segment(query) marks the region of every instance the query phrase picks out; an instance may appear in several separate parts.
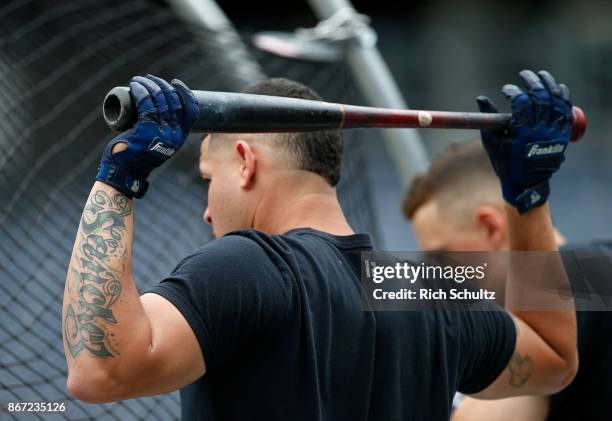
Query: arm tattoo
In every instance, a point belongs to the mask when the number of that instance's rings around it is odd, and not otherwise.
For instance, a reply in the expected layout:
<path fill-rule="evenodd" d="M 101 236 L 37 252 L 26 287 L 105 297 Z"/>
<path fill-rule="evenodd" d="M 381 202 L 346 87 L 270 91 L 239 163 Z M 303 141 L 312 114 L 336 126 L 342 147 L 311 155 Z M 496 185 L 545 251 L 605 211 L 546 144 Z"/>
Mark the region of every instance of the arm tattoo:
<path fill-rule="evenodd" d="M 68 295 L 63 324 L 65 342 L 68 350 L 74 359 L 83 349 L 95 357 L 112 357 L 118 354 L 113 348 L 113 334 L 108 332 L 108 326 L 118 324 L 112 308 L 120 299 L 122 292 L 121 278 L 125 268 L 125 261 L 128 255 L 129 243 L 126 237 L 127 230 L 125 220 L 132 212 L 132 202 L 119 192 L 111 196 L 103 190 L 96 190 L 91 196 L 84 210 L 76 240 L 75 257 L 70 266 L 67 285 Z"/>
<path fill-rule="evenodd" d="M 515 350 L 509 362 L 508 367 L 510 374 L 509 384 L 516 388 L 521 388 L 529 379 L 533 373 L 533 361 L 529 355 L 522 356 Z M 515 326 L 517 339 L 520 333 L 518 317 L 511 314 L 510 315 Z"/>
<path fill-rule="evenodd" d="M 533 361 L 529 355 L 522 356 L 515 350 L 508 365 L 510 376 L 509 384 L 515 388 L 519 388 L 523 386 L 529 379 L 532 376 L 534 367 Z"/>

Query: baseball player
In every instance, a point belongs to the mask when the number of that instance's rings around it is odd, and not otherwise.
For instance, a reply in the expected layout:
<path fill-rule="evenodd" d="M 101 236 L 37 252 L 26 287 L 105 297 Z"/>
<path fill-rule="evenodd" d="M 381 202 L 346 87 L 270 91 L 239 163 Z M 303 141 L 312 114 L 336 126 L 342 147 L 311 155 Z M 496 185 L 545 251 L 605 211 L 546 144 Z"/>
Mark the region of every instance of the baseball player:
<path fill-rule="evenodd" d="M 101 158 L 98 174 L 83 213 L 67 274 L 63 313 L 63 332 L 68 369 L 67 389 L 77 398 L 89 402 L 104 402 L 181 390 L 183 419 L 350 420 L 417 419 L 448 420 L 452 398 L 457 390 L 485 398 L 554 393 L 571 382 L 577 369 L 574 311 L 517 313 L 515 317 L 491 305 L 490 311 L 380 312 L 362 311 L 360 280 L 360 252 L 373 249 L 367 234 L 355 234 L 345 219 L 336 196 L 343 142 L 339 132 L 284 134 L 213 134 L 202 139 L 199 170 L 210 187 L 204 219 L 211 224 L 217 238 L 183 259 L 167 278 L 141 297 L 135 286 L 131 270 L 135 199 L 145 196 L 150 172 L 170 158 L 183 143 L 200 109 L 186 85 L 149 76 L 133 78 L 129 86 L 140 117 L 133 127 L 110 141 Z M 513 85 L 503 88 L 512 99 L 513 132 L 489 133 L 487 139 L 508 202 L 506 209 L 512 249 L 556 251 L 547 200 L 549 179 L 563 161 L 563 152 L 551 154 L 545 162 L 529 159 L 525 150 L 531 143 L 564 150 L 570 137 L 571 105 L 567 88 L 556 84 L 550 75 L 522 72 L 526 93 Z M 251 87 L 249 93 L 321 100 L 317 94 L 303 85 L 283 79 L 272 79 Z M 491 102 L 479 99 L 486 112 L 495 112 Z M 165 220 L 162 226 L 184 222 Z"/>
<path fill-rule="evenodd" d="M 499 191 L 497 180 L 481 141 L 450 145 L 436 158 L 427 172 L 413 181 L 403 205 L 404 212 L 411 222 L 421 247 L 426 250 L 443 250 L 504 251 L 510 248 L 508 225 L 504 210 L 504 201 Z M 491 420 L 502 421 L 575 420 L 580 418 L 597 421 L 609 419 L 611 415 L 607 401 L 612 391 L 612 364 L 610 358 L 612 352 L 612 316 L 610 312 L 578 311 L 577 315 L 578 341 L 580 368 L 574 382 L 560 393 L 550 396 L 527 396 L 509 399 L 487 401 L 468 398 L 462 401 L 453 415 L 453 421 L 478 421 Z M 612 242 L 593 242 L 587 249 L 612 256 Z M 568 250 L 585 249 L 585 246 L 567 245 Z M 561 245 L 565 240 L 557 231 L 557 242 Z M 594 264 L 603 262 L 591 259 Z"/>

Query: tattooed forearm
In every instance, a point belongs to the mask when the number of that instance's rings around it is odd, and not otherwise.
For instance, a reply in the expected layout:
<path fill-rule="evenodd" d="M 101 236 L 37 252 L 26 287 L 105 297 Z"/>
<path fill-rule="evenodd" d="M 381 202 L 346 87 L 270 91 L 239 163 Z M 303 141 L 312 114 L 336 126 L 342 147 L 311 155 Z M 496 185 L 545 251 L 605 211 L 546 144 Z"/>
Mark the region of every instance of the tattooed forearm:
<path fill-rule="evenodd" d="M 119 354 L 113 350 L 113 335 L 107 328 L 118 323 L 113 312 L 113 307 L 121 298 L 123 288 L 121 282 L 129 249 L 125 219 L 132 213 L 132 202 L 123 195 L 118 193 L 111 195 L 101 189 L 92 193 L 83 213 L 75 246 L 74 256 L 69 269 L 67 284 L 67 297 L 65 305 L 63 325 L 65 344 L 71 355 L 75 358 L 83 349 L 95 357 L 110 357 Z"/>
<path fill-rule="evenodd" d="M 516 388 L 520 388 L 529 380 L 533 373 L 534 368 L 533 361 L 529 355 L 521 356 L 516 350 L 512 356 L 510 361 L 508 367 L 510 373 L 510 377 L 509 384 Z"/>

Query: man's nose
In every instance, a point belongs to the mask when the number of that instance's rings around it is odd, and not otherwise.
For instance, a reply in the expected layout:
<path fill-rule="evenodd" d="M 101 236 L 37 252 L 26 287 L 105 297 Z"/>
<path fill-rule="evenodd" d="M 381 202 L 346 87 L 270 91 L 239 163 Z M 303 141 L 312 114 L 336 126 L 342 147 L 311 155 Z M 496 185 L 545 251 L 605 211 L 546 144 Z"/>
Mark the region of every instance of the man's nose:
<path fill-rule="evenodd" d="M 210 207 L 207 207 L 203 215 L 203 218 L 206 223 L 210 225 L 212 225 L 212 221 L 211 214 L 209 208 Z"/>

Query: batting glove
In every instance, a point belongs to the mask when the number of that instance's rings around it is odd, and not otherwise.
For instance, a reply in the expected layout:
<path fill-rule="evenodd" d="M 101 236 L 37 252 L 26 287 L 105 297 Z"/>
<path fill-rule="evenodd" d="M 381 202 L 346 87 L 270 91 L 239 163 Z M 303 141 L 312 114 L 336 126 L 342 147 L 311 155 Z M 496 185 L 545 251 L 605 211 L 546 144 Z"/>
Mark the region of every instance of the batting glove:
<path fill-rule="evenodd" d="M 138 120 L 132 128 L 118 135 L 108 143 L 102 155 L 96 179 L 112 186 L 129 198 L 142 198 L 149 186 L 147 179 L 152 170 L 161 165 L 174 154 L 183 144 L 189 132 L 199 115 L 198 103 L 192 92 L 180 80 L 173 80 L 171 84 L 150 74 L 145 77 L 135 76 L 130 83 L 130 92 L 138 114 Z M 113 146 L 123 142 L 127 147 L 119 152 L 113 153 Z"/>
<path fill-rule="evenodd" d="M 537 75 L 529 70 L 522 70 L 520 75 L 525 87 L 525 92 L 514 85 L 505 85 L 502 89 L 504 96 L 511 101 L 512 115 L 509 129 L 504 131 L 481 130 L 481 135 L 483 144 L 501 184 L 504 199 L 522 214 L 545 203 L 550 193 L 549 180 L 553 173 L 557 171 L 565 158 L 564 154 L 570 139 L 573 115 L 569 89 L 565 85 L 556 83 L 553 77 L 546 71 L 540 71 Z M 497 108 L 490 99 L 484 96 L 478 96 L 477 101 L 480 111 L 484 113 L 498 113 Z"/>

